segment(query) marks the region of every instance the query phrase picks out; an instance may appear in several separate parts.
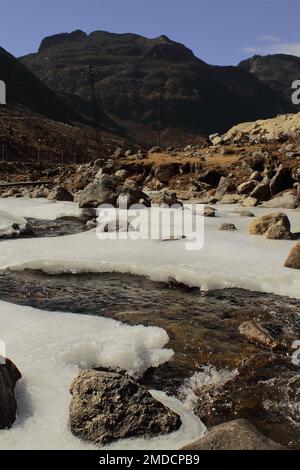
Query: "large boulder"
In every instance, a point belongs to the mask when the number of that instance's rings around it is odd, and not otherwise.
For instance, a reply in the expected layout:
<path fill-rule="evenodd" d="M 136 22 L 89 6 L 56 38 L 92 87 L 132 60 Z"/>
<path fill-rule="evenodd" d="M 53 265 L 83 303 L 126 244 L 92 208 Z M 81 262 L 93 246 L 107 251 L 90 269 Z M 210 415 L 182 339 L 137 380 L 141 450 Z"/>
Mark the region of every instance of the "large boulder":
<path fill-rule="evenodd" d="M 150 207 L 150 203 L 148 195 L 138 189 L 130 188 L 124 188 L 123 192 L 118 196 L 117 202 L 117 206 L 120 208 L 129 209 L 133 206 L 137 204 L 140 204 L 146 207 Z"/>
<path fill-rule="evenodd" d="M 298 242 L 293 248 L 290 252 L 286 261 L 285 262 L 284 266 L 288 268 L 296 269 L 300 269 L 300 242 Z"/>
<path fill-rule="evenodd" d="M 266 202 L 264 202 L 263 207 L 270 208 L 276 208 L 293 209 L 297 208 L 299 204 L 299 197 L 293 191 L 289 191 L 277 196 Z"/>
<path fill-rule="evenodd" d="M 270 200 L 271 196 L 270 185 L 269 187 L 269 183 L 266 179 L 259 183 L 258 183 L 249 196 L 258 200 L 259 201 L 266 201 Z"/>
<path fill-rule="evenodd" d="M 183 448 L 182 450 L 194 450 L 198 451 L 203 450 L 284 450 L 283 446 L 273 441 L 262 434 L 248 421 L 244 419 L 237 419 L 239 420 L 230 421 L 217 426 L 211 429 L 206 436 L 195 442 Z"/>
<path fill-rule="evenodd" d="M 292 239 L 293 236 L 289 230 L 279 222 L 279 223 L 270 226 L 267 231 L 266 230 L 265 237 L 266 239 L 275 240 L 288 240 Z"/>
<path fill-rule="evenodd" d="M 222 174 L 220 170 L 215 169 L 211 169 L 207 171 L 203 174 L 204 175 L 199 176 L 198 180 L 207 184 L 208 184 L 213 187 L 217 187 L 219 183 L 222 176 Z"/>
<path fill-rule="evenodd" d="M 249 180 L 239 185 L 237 189 L 238 193 L 242 195 L 249 195 L 254 189 L 257 186 L 258 182 L 254 180 Z"/>
<path fill-rule="evenodd" d="M 72 397 L 70 408 L 70 421 L 72 433 L 78 437 L 99 444 L 106 444 L 118 439 L 133 437 L 149 437 L 172 432 L 180 427 L 181 421 L 178 415 L 153 398 L 147 388 L 141 385 L 127 375 L 106 371 L 86 370 L 81 372 L 73 382 L 70 389 Z"/>
<path fill-rule="evenodd" d="M 163 163 L 158 166 L 155 172 L 155 176 L 160 182 L 165 183 L 169 183 L 169 182 L 175 175 L 179 174 L 179 164 L 177 163 Z"/>
<path fill-rule="evenodd" d="M 218 187 L 216 192 L 215 197 L 220 199 L 227 193 L 232 193 L 235 189 L 235 185 L 233 181 L 230 178 L 222 176 L 219 182 Z"/>
<path fill-rule="evenodd" d="M 0 355 L 1 362 L 0 360 L 0 429 L 9 428 L 12 426 L 16 418 L 17 407 L 17 403 L 15 397 L 14 391 L 17 381 L 21 378 L 21 374 L 15 365 L 8 359 L 4 360 Z"/>
<path fill-rule="evenodd" d="M 242 203 L 245 207 L 254 207 L 258 206 L 259 202 L 256 198 L 250 197 L 248 197 L 244 199 Z"/>
<path fill-rule="evenodd" d="M 277 212 L 270 214 L 264 215 L 255 219 L 249 226 L 249 233 L 253 235 L 264 235 L 268 230 L 272 226 L 276 225 L 280 225 L 290 231 L 291 226 L 288 217 L 283 213 Z"/>
<path fill-rule="evenodd" d="M 277 171 L 275 175 L 273 177 L 270 182 L 270 186 L 271 194 L 274 195 L 279 193 L 285 190 L 293 187 L 294 181 L 291 174 L 291 170 L 288 168 L 284 167 L 280 167 Z"/>
<path fill-rule="evenodd" d="M 72 194 L 63 187 L 57 187 L 51 191 L 47 196 L 49 200 L 65 201 L 69 201 L 70 202 L 74 200 L 74 198 Z"/>
<path fill-rule="evenodd" d="M 104 174 L 98 179 L 91 183 L 80 193 L 79 200 L 79 207 L 83 208 L 92 207 L 97 207 L 103 204 L 110 204 L 114 206 L 116 205 L 116 202 L 120 193 L 118 186 L 118 182 L 112 177 Z"/>

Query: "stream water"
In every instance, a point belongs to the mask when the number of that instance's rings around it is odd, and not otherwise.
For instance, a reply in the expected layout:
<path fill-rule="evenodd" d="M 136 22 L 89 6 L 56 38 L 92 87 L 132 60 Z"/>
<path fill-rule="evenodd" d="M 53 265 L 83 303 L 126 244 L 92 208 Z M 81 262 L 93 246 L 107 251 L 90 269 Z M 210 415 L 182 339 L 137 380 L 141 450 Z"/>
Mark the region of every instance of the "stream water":
<path fill-rule="evenodd" d="M 9 270 L 0 272 L 0 299 L 13 303 L 30 306 L 50 311 L 64 311 L 112 318 L 132 325 L 139 324 L 163 327 L 167 331 L 170 338 L 169 346 L 176 352 L 170 362 L 156 369 L 149 370 L 141 380 L 150 387 L 160 389 L 186 400 L 192 393 L 195 411 L 207 425 L 213 425 L 238 416 L 248 418 L 270 437 L 293 448 L 300 448 L 300 405 L 299 392 L 300 378 L 299 369 L 292 365 L 291 357 L 285 353 L 276 355 L 248 342 L 239 335 L 238 327 L 244 320 L 252 320 L 271 323 L 286 343 L 300 338 L 300 301 L 278 296 L 235 289 L 218 290 L 206 293 L 170 282 L 168 285 L 151 281 L 142 277 L 112 273 L 49 276 L 39 271 L 24 271 L 14 272 Z"/>

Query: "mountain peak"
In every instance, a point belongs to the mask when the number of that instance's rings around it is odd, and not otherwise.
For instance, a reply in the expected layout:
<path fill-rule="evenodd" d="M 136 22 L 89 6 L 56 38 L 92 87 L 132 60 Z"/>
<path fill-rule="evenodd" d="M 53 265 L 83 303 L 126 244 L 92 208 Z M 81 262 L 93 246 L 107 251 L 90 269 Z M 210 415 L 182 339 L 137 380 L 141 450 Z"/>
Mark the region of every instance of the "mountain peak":
<path fill-rule="evenodd" d="M 49 36 L 44 38 L 42 41 L 38 50 L 39 53 L 42 52 L 50 47 L 55 46 L 59 44 L 68 40 L 74 41 L 87 37 L 87 34 L 81 30 L 76 30 L 70 33 L 61 33 Z"/>

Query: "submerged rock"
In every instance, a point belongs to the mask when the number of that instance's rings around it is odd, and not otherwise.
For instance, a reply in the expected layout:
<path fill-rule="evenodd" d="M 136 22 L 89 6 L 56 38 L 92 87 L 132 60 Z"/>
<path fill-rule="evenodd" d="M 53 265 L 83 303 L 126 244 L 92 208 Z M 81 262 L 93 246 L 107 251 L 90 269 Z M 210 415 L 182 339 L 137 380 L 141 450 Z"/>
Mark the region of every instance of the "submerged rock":
<path fill-rule="evenodd" d="M 236 231 L 237 229 L 235 225 L 233 224 L 227 223 L 223 223 L 220 228 L 221 231 Z"/>
<path fill-rule="evenodd" d="M 298 242 L 293 248 L 290 252 L 286 261 L 285 262 L 284 266 L 288 268 L 296 269 L 300 269 L 300 242 Z"/>
<path fill-rule="evenodd" d="M 12 426 L 16 418 L 17 404 L 14 393 L 15 386 L 17 382 L 21 377 L 21 374 L 15 365 L 8 359 L 4 360 L 1 355 L 0 357 L 0 422 L 0 429 L 9 428 Z"/>
<path fill-rule="evenodd" d="M 133 437 L 149 437 L 172 432 L 178 429 L 181 424 L 180 417 L 153 398 L 147 388 L 139 384 L 129 376 L 107 371 L 85 370 L 78 375 L 73 382 L 70 389 L 72 400 L 70 406 L 70 420 L 72 433 L 78 437 L 95 443 L 106 444 L 118 439 Z"/>
<path fill-rule="evenodd" d="M 182 450 L 284 450 L 283 446 L 273 441 L 262 434 L 248 421 L 244 419 L 237 419 L 239 420 L 230 421 L 222 424 L 211 429 L 206 436 L 195 442 L 183 448 Z"/>
<path fill-rule="evenodd" d="M 203 212 L 204 217 L 215 217 L 216 214 L 216 210 L 214 208 L 207 206 L 205 206 Z"/>
<path fill-rule="evenodd" d="M 268 349 L 282 349 L 281 343 L 277 341 L 265 327 L 258 323 L 253 321 L 244 321 L 239 327 L 239 331 L 241 335 L 249 341 L 262 346 Z"/>

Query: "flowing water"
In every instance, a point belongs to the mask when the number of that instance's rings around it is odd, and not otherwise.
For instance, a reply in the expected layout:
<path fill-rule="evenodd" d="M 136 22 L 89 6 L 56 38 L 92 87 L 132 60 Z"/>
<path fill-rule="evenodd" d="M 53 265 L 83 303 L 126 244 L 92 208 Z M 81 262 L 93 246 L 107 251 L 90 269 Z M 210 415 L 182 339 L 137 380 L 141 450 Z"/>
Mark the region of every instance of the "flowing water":
<path fill-rule="evenodd" d="M 250 419 L 269 436 L 293 448 L 299 448 L 300 435 L 299 396 L 300 373 L 298 368 L 292 365 L 291 357 L 287 353 L 275 355 L 245 340 L 240 336 L 238 328 L 243 321 L 250 320 L 272 323 L 284 342 L 291 344 L 295 340 L 300 339 L 300 301 L 278 296 L 235 289 L 218 290 L 205 293 L 172 282 L 168 285 L 151 281 L 145 278 L 117 273 L 64 275 L 50 276 L 38 271 L 1 271 L 0 276 L 0 300 L 52 311 L 66 311 L 112 318 L 132 325 L 139 324 L 163 327 L 168 332 L 170 339 L 169 345 L 175 352 L 173 359 L 166 365 L 148 371 L 142 380 L 150 387 L 166 391 L 186 399 L 192 394 L 194 408 L 204 422 L 211 425 L 239 416 Z M 242 367 L 249 362 L 246 371 Z"/>

